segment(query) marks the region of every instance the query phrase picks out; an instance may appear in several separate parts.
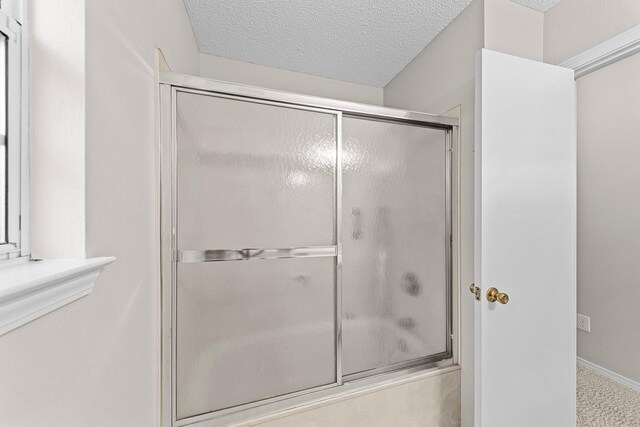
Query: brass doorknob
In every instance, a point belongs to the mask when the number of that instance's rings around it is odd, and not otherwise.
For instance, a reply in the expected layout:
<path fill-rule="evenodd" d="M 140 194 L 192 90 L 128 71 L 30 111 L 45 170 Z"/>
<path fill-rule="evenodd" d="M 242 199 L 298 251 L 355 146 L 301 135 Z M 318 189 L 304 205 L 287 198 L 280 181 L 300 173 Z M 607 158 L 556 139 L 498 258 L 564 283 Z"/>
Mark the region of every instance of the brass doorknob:
<path fill-rule="evenodd" d="M 486 294 L 487 299 L 489 302 L 493 302 L 497 301 L 502 304 L 506 304 L 509 302 L 509 298 L 508 294 L 501 292 L 499 292 L 497 288 L 493 287 L 489 288 Z"/>

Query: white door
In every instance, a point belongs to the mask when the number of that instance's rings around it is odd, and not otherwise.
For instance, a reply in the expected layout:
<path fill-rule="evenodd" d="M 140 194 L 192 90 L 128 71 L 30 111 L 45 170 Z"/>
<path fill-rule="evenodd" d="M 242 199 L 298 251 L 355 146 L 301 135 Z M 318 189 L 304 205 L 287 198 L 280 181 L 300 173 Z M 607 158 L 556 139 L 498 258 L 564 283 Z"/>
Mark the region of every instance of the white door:
<path fill-rule="evenodd" d="M 576 141 L 574 81 L 572 70 L 483 49 L 478 55 L 476 67 L 475 210 L 475 283 L 479 299 L 475 304 L 475 427 L 575 426 L 576 317 Z M 497 289 L 496 301 L 490 302 L 487 293 L 492 287 Z"/>

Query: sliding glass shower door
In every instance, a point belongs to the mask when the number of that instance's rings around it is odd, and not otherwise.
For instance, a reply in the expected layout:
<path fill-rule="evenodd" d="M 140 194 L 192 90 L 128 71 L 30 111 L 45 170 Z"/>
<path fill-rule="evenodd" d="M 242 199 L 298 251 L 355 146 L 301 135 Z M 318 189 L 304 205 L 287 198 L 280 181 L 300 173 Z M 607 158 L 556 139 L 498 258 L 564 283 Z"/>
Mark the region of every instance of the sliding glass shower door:
<path fill-rule="evenodd" d="M 441 129 L 402 123 L 345 116 L 343 123 L 342 181 L 343 185 L 343 231 L 341 240 L 343 247 L 342 339 L 343 373 L 347 375 L 394 368 L 402 364 L 414 364 L 429 356 L 447 353 L 447 282 L 449 248 L 447 178 L 447 133 Z"/>
<path fill-rule="evenodd" d="M 329 384 L 336 383 L 335 267 L 336 263 L 335 190 L 337 147 L 337 113 L 274 105 L 192 93 L 179 93 L 177 97 L 177 244 L 180 260 L 177 270 L 176 310 L 177 342 L 177 411 L 180 418 L 240 405 Z"/>
<path fill-rule="evenodd" d="M 361 379 L 451 358 L 451 126 L 424 114 L 407 113 L 411 120 L 390 110 L 391 115 L 361 113 L 332 106 L 320 107 L 281 95 L 244 96 L 245 89 L 217 91 L 166 85 L 163 89 L 163 237 L 163 368 L 163 384 L 168 384 L 170 413 L 164 415 L 177 425 L 213 418 L 218 423 L 242 419 L 242 412 L 263 413 L 267 408 L 324 396 L 358 385 Z"/>

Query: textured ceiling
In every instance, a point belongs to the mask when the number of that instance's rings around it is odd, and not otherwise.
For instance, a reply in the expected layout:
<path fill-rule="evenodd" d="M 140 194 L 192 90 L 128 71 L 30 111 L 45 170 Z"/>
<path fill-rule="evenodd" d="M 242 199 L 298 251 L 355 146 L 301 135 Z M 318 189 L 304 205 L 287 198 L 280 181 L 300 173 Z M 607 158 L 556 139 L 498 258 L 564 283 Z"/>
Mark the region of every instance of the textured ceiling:
<path fill-rule="evenodd" d="M 384 86 L 469 4 L 472 0 L 366 0 L 185 0 L 186 5 L 200 49 L 203 53 L 315 75 L 380 87 Z"/>
<path fill-rule="evenodd" d="M 184 0 L 201 52 L 212 55 L 315 75 L 379 87 L 383 87 L 400 71 L 469 4 L 470 0 L 223 0 Z M 545 11 L 560 0 L 514 0 L 521 4 Z"/>

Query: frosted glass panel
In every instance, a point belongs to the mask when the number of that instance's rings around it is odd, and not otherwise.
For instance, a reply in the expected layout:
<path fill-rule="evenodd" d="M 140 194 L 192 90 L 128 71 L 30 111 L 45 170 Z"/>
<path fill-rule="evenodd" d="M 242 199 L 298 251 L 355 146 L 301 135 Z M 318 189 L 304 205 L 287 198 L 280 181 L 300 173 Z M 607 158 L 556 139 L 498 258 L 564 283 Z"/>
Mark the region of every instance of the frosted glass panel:
<path fill-rule="evenodd" d="M 343 121 L 343 291 L 343 371 L 346 375 L 386 366 L 446 351 L 446 300 L 447 290 L 446 253 L 448 245 L 446 223 L 446 134 L 444 130 L 346 117 Z"/>
<path fill-rule="evenodd" d="M 246 403 L 335 382 L 335 342 L 334 279 L 335 257 L 268 260 L 236 261 L 192 264 L 178 264 L 177 309 L 177 409 L 179 418 Z"/>
<path fill-rule="evenodd" d="M 334 225 L 334 178 L 336 159 L 336 119 L 334 115 L 317 112 L 188 93 L 179 93 L 177 97 L 178 221 L 178 249 L 255 248 L 281 248 L 335 244 Z"/>
<path fill-rule="evenodd" d="M 341 357 L 343 376 L 446 352 L 447 346 L 447 252 L 449 244 L 446 226 L 446 131 L 438 129 L 358 118 L 343 118 L 342 183 L 342 293 L 336 294 L 336 257 L 323 257 L 204 262 L 188 262 L 200 259 L 187 257 L 176 263 L 175 302 L 175 385 L 177 417 L 181 419 L 336 383 L 336 356 Z M 336 114 L 249 102 L 220 96 L 177 92 L 175 121 L 176 143 L 176 231 L 178 251 L 252 248 L 256 250 L 336 245 L 335 227 L 336 197 L 337 120 Z M 342 350 L 337 355 L 335 314 L 342 315 Z M 342 312 L 335 312 L 340 298 Z"/>

